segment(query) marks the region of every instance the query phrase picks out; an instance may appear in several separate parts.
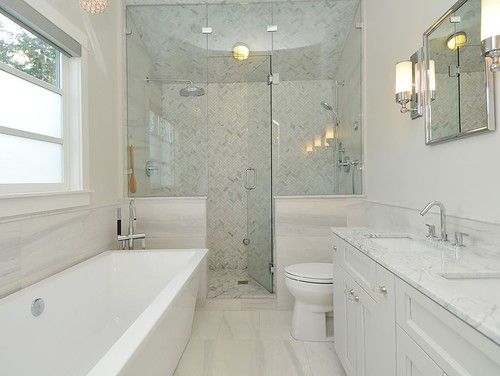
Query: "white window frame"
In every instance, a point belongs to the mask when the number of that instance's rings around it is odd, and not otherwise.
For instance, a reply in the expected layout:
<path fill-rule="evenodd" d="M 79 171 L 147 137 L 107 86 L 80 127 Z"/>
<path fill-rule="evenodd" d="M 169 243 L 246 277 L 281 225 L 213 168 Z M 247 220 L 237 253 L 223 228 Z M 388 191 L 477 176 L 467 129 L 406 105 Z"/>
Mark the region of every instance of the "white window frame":
<path fill-rule="evenodd" d="M 82 47 L 81 56 L 77 57 L 69 57 L 60 51 L 60 63 L 61 83 L 60 88 L 45 82 L 17 69 L 1 63 L 0 69 L 25 80 L 62 95 L 62 120 L 63 126 L 61 139 L 9 128 L 4 126 L 0 127 L 0 133 L 63 144 L 63 183 L 51 184 L 46 183 L 32 184 L 0 184 L 0 218 L 85 206 L 89 206 L 92 192 L 89 188 L 88 149 L 87 83 L 88 75 L 88 40 L 85 32 L 74 25 L 60 14 L 58 10 L 43 0 L 27 1 L 28 4 L 79 43 Z"/>

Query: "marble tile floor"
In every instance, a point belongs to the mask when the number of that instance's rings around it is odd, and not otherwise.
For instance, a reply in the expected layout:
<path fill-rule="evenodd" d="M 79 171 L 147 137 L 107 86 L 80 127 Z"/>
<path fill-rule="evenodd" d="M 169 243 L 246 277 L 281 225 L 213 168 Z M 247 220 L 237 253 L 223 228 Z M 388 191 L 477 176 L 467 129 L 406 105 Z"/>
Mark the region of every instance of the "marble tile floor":
<path fill-rule="evenodd" d="M 271 298 L 275 296 L 250 277 L 247 270 L 242 270 L 223 269 L 219 270 L 208 270 L 208 289 L 207 298 L 225 298 L 229 299 L 244 298 Z M 239 281 L 248 281 L 248 284 L 240 284 Z"/>
<path fill-rule="evenodd" d="M 290 334 L 291 315 L 290 311 L 200 310 L 196 310 L 192 335 L 174 375 L 175 376 L 254 376 L 258 375 L 283 376 L 303 375 L 308 376 L 346 376 L 334 349 L 333 343 L 305 342 L 295 340 Z"/>

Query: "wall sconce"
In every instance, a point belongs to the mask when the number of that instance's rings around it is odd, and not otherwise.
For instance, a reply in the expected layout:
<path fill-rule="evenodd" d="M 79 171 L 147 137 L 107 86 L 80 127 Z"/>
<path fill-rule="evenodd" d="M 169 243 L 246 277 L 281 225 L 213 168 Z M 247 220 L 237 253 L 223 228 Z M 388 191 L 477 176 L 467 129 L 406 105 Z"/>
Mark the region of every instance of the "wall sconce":
<path fill-rule="evenodd" d="M 405 113 L 409 111 L 408 104 L 411 100 L 413 89 L 412 74 L 413 76 L 413 66 L 411 60 L 406 60 L 400 62 L 396 64 L 396 86 L 395 90 L 396 96 L 396 102 L 401 105 L 400 113 Z"/>
<path fill-rule="evenodd" d="M 398 63 L 396 66 L 396 86 L 395 90 L 396 94 L 396 103 L 401 105 L 400 113 L 410 113 L 412 121 L 413 120 L 423 116 L 423 100 L 422 96 L 423 90 L 423 64 L 422 59 L 423 51 L 421 48 L 411 56 L 410 60 L 406 60 Z"/>
<path fill-rule="evenodd" d="M 429 90 L 431 98 L 430 97 L 431 101 L 432 101 L 436 99 L 436 80 L 435 65 L 435 61 L 433 60 L 429 60 L 428 74 L 429 84 Z"/>
<path fill-rule="evenodd" d="M 333 125 L 327 125 L 326 129 L 325 130 L 325 146 L 332 146 L 334 139 L 334 129 Z"/>
<path fill-rule="evenodd" d="M 308 143 L 306 146 L 306 152 L 309 153 L 313 152 L 314 148 L 313 150 L 313 146 L 312 143 Z"/>
<path fill-rule="evenodd" d="M 500 23 L 498 17 L 500 13 L 500 0 L 481 0 L 481 29 L 482 51 L 484 57 L 493 59 L 489 68 L 491 72 L 495 73 L 500 71 Z"/>
<path fill-rule="evenodd" d="M 317 148 L 321 148 L 322 146 L 322 137 L 320 135 L 316 135 L 318 136 L 315 136 L 314 143 L 314 147 Z"/>

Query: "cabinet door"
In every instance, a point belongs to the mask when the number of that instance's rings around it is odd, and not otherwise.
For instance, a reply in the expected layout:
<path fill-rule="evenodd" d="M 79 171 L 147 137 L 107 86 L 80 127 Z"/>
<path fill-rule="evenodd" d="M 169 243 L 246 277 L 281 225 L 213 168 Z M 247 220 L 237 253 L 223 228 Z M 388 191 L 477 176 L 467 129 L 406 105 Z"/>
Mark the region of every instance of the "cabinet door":
<path fill-rule="evenodd" d="M 356 313 L 357 317 L 356 322 L 357 353 L 356 357 L 357 363 L 357 376 L 396 376 L 396 342 L 394 308 L 394 300 L 389 297 L 387 301 L 382 300 L 378 301 L 374 299 L 365 291 L 361 287 L 356 285 L 354 301 L 356 306 Z"/>
<path fill-rule="evenodd" d="M 337 354 L 348 376 L 356 376 L 356 331 L 355 324 L 356 316 L 355 307 L 350 301 L 347 292 L 351 289 L 347 274 L 343 270 L 340 266 L 334 264 L 334 331 L 335 341 L 334 343 Z"/>
<path fill-rule="evenodd" d="M 397 362 L 398 376 L 446 376 L 444 372 L 398 325 L 397 330 Z"/>

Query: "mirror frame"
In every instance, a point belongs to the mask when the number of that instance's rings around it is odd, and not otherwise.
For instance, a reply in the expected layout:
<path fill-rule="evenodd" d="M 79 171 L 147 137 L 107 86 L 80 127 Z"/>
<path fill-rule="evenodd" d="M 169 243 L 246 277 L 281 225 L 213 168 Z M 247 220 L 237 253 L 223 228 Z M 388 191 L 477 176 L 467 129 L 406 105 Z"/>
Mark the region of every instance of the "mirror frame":
<path fill-rule="evenodd" d="M 423 58 L 423 71 L 425 78 L 425 83 L 423 89 L 424 99 L 425 135 L 425 141 L 426 145 L 432 145 L 454 140 L 478 134 L 495 131 L 496 127 L 495 104 L 495 78 L 493 73 L 490 68 L 492 62 L 490 58 L 485 58 L 485 64 L 486 86 L 485 84 L 486 96 L 487 123 L 482 127 L 459 133 L 449 136 L 433 139 L 431 138 L 432 132 L 432 119 L 431 110 L 432 102 L 431 93 L 427 89 L 429 86 L 430 73 L 428 68 L 430 56 L 430 47 L 429 38 L 432 33 L 469 0 L 461 0 L 456 3 L 427 30 L 423 35 L 423 43 L 424 47 Z"/>

